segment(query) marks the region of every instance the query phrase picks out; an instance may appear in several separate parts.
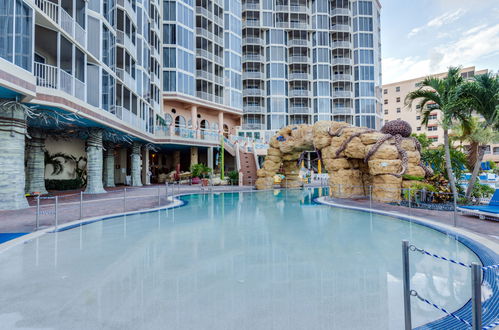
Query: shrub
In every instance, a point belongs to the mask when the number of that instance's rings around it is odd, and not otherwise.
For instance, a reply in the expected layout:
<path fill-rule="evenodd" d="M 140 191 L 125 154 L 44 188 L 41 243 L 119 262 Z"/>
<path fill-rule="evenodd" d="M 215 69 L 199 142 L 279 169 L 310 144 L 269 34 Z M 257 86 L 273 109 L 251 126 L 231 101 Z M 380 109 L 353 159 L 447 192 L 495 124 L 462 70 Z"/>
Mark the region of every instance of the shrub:
<path fill-rule="evenodd" d="M 237 184 L 239 181 L 239 172 L 234 170 L 235 171 L 230 171 L 227 175 L 229 179 L 231 184 Z"/>
<path fill-rule="evenodd" d="M 486 198 L 491 197 L 493 193 L 494 195 L 495 189 L 487 185 L 476 182 L 473 188 L 471 196 L 475 198 Z"/>
<path fill-rule="evenodd" d="M 194 177 L 204 178 L 208 177 L 209 173 L 213 172 L 212 171 L 212 169 L 201 163 L 197 164 L 195 164 L 191 166 L 190 171 L 191 169 L 191 176 Z"/>

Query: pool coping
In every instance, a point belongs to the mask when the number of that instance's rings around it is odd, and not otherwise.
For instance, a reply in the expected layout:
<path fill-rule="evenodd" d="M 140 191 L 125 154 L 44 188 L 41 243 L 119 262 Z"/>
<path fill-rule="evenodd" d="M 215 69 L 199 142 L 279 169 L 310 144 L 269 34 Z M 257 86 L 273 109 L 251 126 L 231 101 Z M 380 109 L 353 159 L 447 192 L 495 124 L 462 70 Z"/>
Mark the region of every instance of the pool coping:
<path fill-rule="evenodd" d="M 324 196 L 313 199 L 315 203 L 334 207 L 359 211 L 387 216 L 397 219 L 411 222 L 431 229 L 455 238 L 459 242 L 472 251 L 479 259 L 483 266 L 487 266 L 499 264 L 499 254 L 495 251 L 499 251 L 499 244 L 463 228 L 459 228 L 444 224 L 422 217 L 405 215 L 397 212 L 386 211 L 363 207 L 340 204 L 326 199 L 328 198 Z M 488 313 L 482 320 L 484 326 L 498 320 L 493 315 L 499 315 L 499 286 L 493 271 L 483 272 L 482 284 L 485 281 L 491 286 L 492 293 L 487 303 Z M 419 330 L 428 329 L 470 329 L 466 326 L 451 316 L 445 316 L 414 328 Z M 452 313 L 462 318 L 468 320 L 472 320 L 471 297 L 464 305 Z"/>

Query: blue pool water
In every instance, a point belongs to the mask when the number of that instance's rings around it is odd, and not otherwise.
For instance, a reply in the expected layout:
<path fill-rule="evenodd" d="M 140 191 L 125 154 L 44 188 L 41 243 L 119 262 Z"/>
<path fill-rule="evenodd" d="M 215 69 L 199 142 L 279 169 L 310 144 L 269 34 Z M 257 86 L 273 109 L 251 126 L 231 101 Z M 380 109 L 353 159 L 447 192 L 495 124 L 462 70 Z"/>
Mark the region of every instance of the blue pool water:
<path fill-rule="evenodd" d="M 403 329 L 401 266 L 401 240 L 408 239 L 414 244 L 435 253 L 468 263 L 478 261 L 476 255 L 453 238 L 423 226 L 384 216 L 314 204 L 312 191 L 293 190 L 285 191 L 274 191 L 185 196 L 186 205 L 180 208 L 114 218 L 43 236 L 0 253 L 0 329 Z M 411 284 L 421 295 L 451 311 L 459 309 L 470 299 L 469 270 L 412 252 L 411 257 Z M 413 319 L 415 327 L 440 318 L 445 315 L 413 299 Z"/>

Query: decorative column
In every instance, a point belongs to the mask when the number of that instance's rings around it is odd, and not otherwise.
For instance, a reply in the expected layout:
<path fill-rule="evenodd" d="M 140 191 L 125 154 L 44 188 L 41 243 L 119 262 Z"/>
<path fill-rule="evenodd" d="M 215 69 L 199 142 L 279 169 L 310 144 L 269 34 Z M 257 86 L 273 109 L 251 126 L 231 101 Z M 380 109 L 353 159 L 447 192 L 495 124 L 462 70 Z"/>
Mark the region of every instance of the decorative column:
<path fill-rule="evenodd" d="M 178 151 L 174 151 L 173 158 L 173 167 L 176 168 L 179 163 L 180 165 L 180 151 L 176 150 Z"/>
<path fill-rule="evenodd" d="M 148 148 L 143 148 L 142 153 L 142 169 L 141 171 L 142 181 L 145 185 L 149 185 L 151 184 L 150 180 L 150 176 L 148 175 L 149 169 L 149 153 L 150 153 Z"/>
<path fill-rule="evenodd" d="M 90 194 L 95 194 L 106 193 L 103 187 L 103 152 L 102 129 L 94 128 L 89 131 L 89 135 L 87 141 L 87 145 L 86 149 L 87 153 L 87 185 L 85 193 Z"/>
<path fill-rule="evenodd" d="M 199 139 L 201 135 L 199 130 L 197 116 L 197 106 L 191 106 L 191 116 L 192 128 L 195 132 L 197 140 L 198 139 Z"/>
<path fill-rule="evenodd" d="M 104 186 L 107 187 L 115 187 L 115 149 L 113 145 L 109 144 L 110 145 L 106 145 L 106 149 L 104 152 L 104 172 L 103 176 Z"/>
<path fill-rule="evenodd" d="M 218 122 L 220 135 L 221 133 L 223 136 L 224 130 L 223 126 L 224 122 L 224 114 L 221 110 L 218 114 Z"/>
<path fill-rule="evenodd" d="M 196 164 L 198 164 L 198 147 L 191 147 L 190 150 L 190 156 L 191 154 L 190 161 L 190 165 L 192 166 Z"/>
<path fill-rule="evenodd" d="M 212 169 L 214 168 L 213 153 L 213 147 L 208 147 L 207 150 L 207 166 Z"/>
<path fill-rule="evenodd" d="M 26 167 L 26 183 L 25 192 L 28 194 L 46 194 L 48 193 L 45 187 L 45 157 L 44 153 L 45 141 L 46 136 L 41 130 L 30 130 L 29 134 L 31 138 L 27 140 Z"/>
<path fill-rule="evenodd" d="M 25 151 L 26 116 L 22 105 L 15 105 L 8 101 L 0 102 L 0 199 L 0 210 L 12 210 L 26 208 L 29 206 L 25 196 L 25 169 L 24 171 Z"/>
<path fill-rule="evenodd" d="M 141 149 L 142 145 L 139 141 L 134 141 L 132 146 L 131 163 L 131 186 L 142 186 L 141 173 Z"/>

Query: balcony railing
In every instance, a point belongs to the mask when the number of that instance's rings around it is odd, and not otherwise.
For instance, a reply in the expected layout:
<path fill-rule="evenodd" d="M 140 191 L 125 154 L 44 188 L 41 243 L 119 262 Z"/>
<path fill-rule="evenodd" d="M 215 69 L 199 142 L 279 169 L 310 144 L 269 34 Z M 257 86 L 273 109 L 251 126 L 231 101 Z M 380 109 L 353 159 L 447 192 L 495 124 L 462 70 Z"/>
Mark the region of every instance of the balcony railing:
<path fill-rule="evenodd" d="M 335 31 L 346 32 L 351 32 L 352 30 L 352 29 L 351 25 L 343 24 L 333 24 L 331 28 L 331 29 Z"/>
<path fill-rule="evenodd" d="M 116 41 L 118 44 L 122 44 L 132 55 L 132 56 L 136 56 L 137 50 L 136 52 L 136 47 L 133 43 L 131 39 L 127 34 L 122 31 L 118 30 L 117 33 Z"/>
<path fill-rule="evenodd" d="M 214 36 L 213 33 L 204 28 L 198 28 L 200 27 L 196 28 L 196 33 L 198 36 L 202 36 L 210 40 L 213 39 Z"/>
<path fill-rule="evenodd" d="M 60 8 L 57 3 L 52 2 L 47 0 L 35 0 L 35 5 L 44 13 L 57 24 L 59 23 L 59 10 Z"/>
<path fill-rule="evenodd" d="M 333 107 L 332 115 L 349 115 L 353 114 L 353 108 L 345 107 Z"/>
<path fill-rule="evenodd" d="M 255 27 L 259 27 L 260 25 L 260 20 L 245 20 L 244 22 L 243 20 L 243 25 L 246 26 Z"/>
<path fill-rule="evenodd" d="M 262 72 L 256 71 L 254 72 L 243 72 L 243 80 L 246 79 L 264 79 L 264 74 Z"/>
<path fill-rule="evenodd" d="M 224 64 L 223 59 L 222 57 L 217 55 L 213 55 L 213 58 L 215 63 L 220 65 L 223 66 Z"/>
<path fill-rule="evenodd" d="M 243 44 L 249 44 L 260 45 L 264 45 L 264 40 L 262 38 L 256 37 L 246 37 L 244 38 L 243 39 Z"/>
<path fill-rule="evenodd" d="M 310 62 L 310 58 L 307 56 L 290 56 L 289 59 L 289 63 L 308 63 Z"/>
<path fill-rule="evenodd" d="M 209 11 L 205 8 L 201 6 L 196 6 L 196 14 L 197 14 L 203 15 L 210 19 L 214 18 L 213 17 L 213 13 Z"/>
<path fill-rule="evenodd" d="M 334 49 L 341 48 L 345 48 L 349 49 L 352 48 L 352 43 L 349 41 L 334 41 L 332 44 L 332 48 Z"/>
<path fill-rule="evenodd" d="M 43 87 L 61 90 L 82 100 L 82 101 L 86 101 L 86 84 L 65 71 L 54 66 L 36 62 L 34 64 L 34 74 L 36 77 L 36 82 L 38 86 Z"/>
<path fill-rule="evenodd" d="M 335 98 L 352 98 L 353 96 L 353 92 L 351 91 L 333 91 L 333 93 L 332 97 Z"/>
<path fill-rule="evenodd" d="M 311 79 L 311 75 L 310 74 L 305 72 L 306 73 L 290 73 L 289 76 L 289 80 L 309 80 Z"/>
<path fill-rule="evenodd" d="M 332 78 L 333 81 L 351 81 L 353 78 L 353 76 L 349 74 L 334 74 Z"/>
<path fill-rule="evenodd" d="M 289 11 L 289 6 L 287 5 L 276 5 L 276 11 Z"/>
<path fill-rule="evenodd" d="M 259 123 L 247 123 L 243 124 L 243 129 L 250 130 L 265 130 L 266 128 L 265 124 Z"/>
<path fill-rule="evenodd" d="M 289 90 L 289 96 L 292 97 L 310 97 L 311 93 L 309 90 L 303 89 L 293 89 Z"/>
<path fill-rule="evenodd" d="M 196 91 L 196 96 L 201 99 L 209 101 L 213 101 L 213 94 L 206 92 L 200 91 Z"/>
<path fill-rule="evenodd" d="M 290 11 L 294 13 L 308 13 L 309 11 L 308 7 L 303 5 L 291 5 L 290 7 Z"/>
<path fill-rule="evenodd" d="M 266 112 L 265 109 L 265 107 L 256 105 L 244 105 L 243 108 L 244 113 L 253 114 L 262 114 Z"/>
<path fill-rule="evenodd" d="M 208 50 L 201 49 L 197 48 L 199 49 L 196 49 L 196 55 L 201 57 L 205 57 L 206 59 L 213 60 L 213 53 L 206 51 Z"/>
<path fill-rule="evenodd" d="M 216 84 L 223 85 L 224 81 L 224 77 L 220 76 L 219 76 L 215 74 L 213 77 L 214 78 L 213 80 Z"/>
<path fill-rule="evenodd" d="M 310 27 L 309 23 L 305 22 L 292 22 L 294 21 L 290 22 L 290 28 L 295 29 L 309 29 Z"/>
<path fill-rule="evenodd" d="M 264 90 L 260 88 L 244 88 L 243 91 L 243 97 L 251 96 L 255 96 L 259 97 L 264 96 Z"/>
<path fill-rule="evenodd" d="M 129 110 L 124 107 L 116 105 L 117 106 L 113 106 L 110 112 L 114 114 L 120 119 L 129 124 L 134 128 L 144 131 L 145 131 L 147 127 L 146 120 L 142 118 L 141 118 Z"/>
<path fill-rule="evenodd" d="M 344 16 L 350 16 L 351 14 L 351 13 L 350 9 L 346 8 L 335 8 L 330 11 L 330 15 L 333 16 L 339 16 L 337 15 Z"/>
<path fill-rule="evenodd" d="M 130 88 L 135 89 L 135 80 L 128 72 L 121 68 L 116 68 L 116 73 L 119 79 L 123 80 L 122 81 L 126 86 Z"/>
<path fill-rule="evenodd" d="M 310 114 L 312 113 L 312 109 L 309 107 L 290 107 L 289 109 L 289 113 L 292 114 Z"/>
<path fill-rule="evenodd" d="M 294 46 L 298 46 L 298 47 L 302 46 L 309 47 L 311 44 L 309 40 L 305 39 L 289 39 L 288 42 L 288 46 L 292 47 Z"/>
<path fill-rule="evenodd" d="M 196 78 L 202 78 L 211 81 L 213 80 L 213 73 L 203 70 L 196 70 Z"/>
<path fill-rule="evenodd" d="M 344 57 L 339 57 L 337 58 L 333 58 L 331 62 L 333 66 L 334 65 L 352 65 L 352 59 Z"/>
<path fill-rule="evenodd" d="M 244 55 L 243 58 L 243 62 L 264 62 L 265 59 L 263 55 L 259 55 L 257 54 L 255 55 L 252 54 L 248 55 Z"/>
<path fill-rule="evenodd" d="M 243 11 L 252 10 L 259 10 L 260 6 L 258 3 L 246 3 L 242 5 L 242 9 Z"/>

